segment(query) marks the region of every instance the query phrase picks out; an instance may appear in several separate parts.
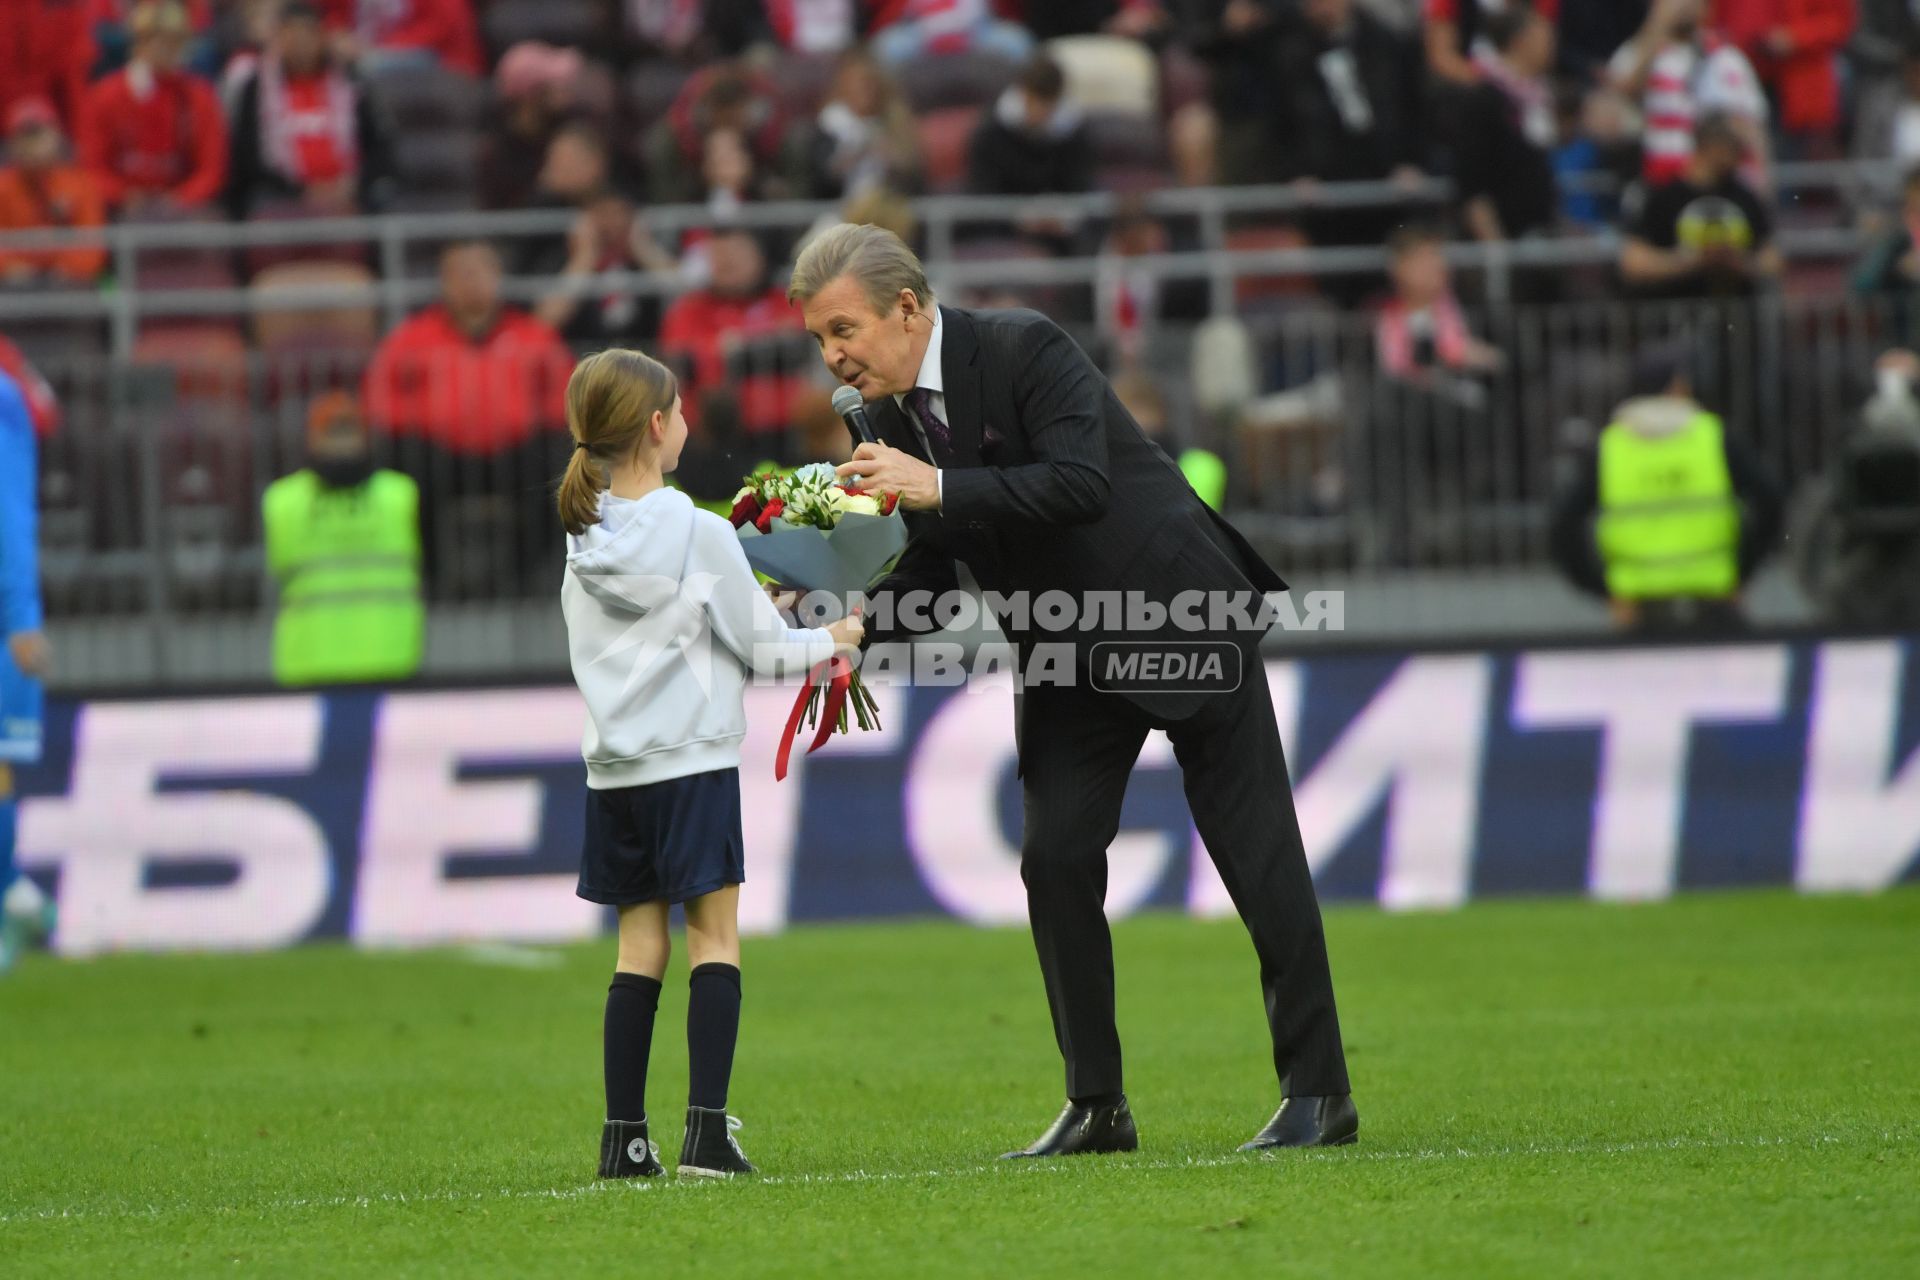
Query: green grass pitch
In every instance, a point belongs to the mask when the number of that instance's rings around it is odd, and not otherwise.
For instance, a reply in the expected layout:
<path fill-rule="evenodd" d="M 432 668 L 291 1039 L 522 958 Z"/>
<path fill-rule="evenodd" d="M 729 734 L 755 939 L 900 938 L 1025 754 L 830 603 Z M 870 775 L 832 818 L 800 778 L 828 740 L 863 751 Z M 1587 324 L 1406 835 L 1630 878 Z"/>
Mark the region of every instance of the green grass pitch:
<path fill-rule="evenodd" d="M 0 990 L 0 1274 L 185 1275 L 1213 1276 L 1920 1276 L 1920 890 L 1869 898 L 1721 893 L 1638 907 L 1526 901 L 1423 916 L 1336 909 L 1327 918 L 1362 1122 L 1359 1146 L 1277 1158 L 1234 1155 L 1275 1104 L 1251 949 L 1239 924 L 1145 917 L 1116 926 L 1121 1020 L 1143 1149 L 1136 1155 L 1008 1166 L 992 1157 L 1035 1136 L 1061 1102 L 1060 1076 L 1029 941 L 1020 931 L 975 931 L 945 923 L 811 928 L 747 944 L 743 1035 L 732 1100 L 760 1180 L 597 1185 L 599 1019 L 612 942 L 535 954 L 547 967 L 515 966 L 458 950 L 370 955 L 328 945 L 253 957 L 29 959 Z M 684 956 L 675 956 L 657 1034 L 649 1103 L 671 1167 L 684 1097 Z"/>

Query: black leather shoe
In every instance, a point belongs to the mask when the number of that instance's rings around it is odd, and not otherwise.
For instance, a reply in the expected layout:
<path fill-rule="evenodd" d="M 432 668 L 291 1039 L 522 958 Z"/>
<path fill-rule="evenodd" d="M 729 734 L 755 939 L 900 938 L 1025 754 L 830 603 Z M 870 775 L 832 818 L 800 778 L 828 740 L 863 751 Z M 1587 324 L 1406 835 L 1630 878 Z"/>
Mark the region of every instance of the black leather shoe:
<path fill-rule="evenodd" d="M 1326 1096 L 1296 1096 L 1285 1098 L 1278 1111 L 1254 1139 L 1242 1145 L 1238 1150 L 1247 1151 L 1346 1145 L 1357 1141 L 1358 1115 L 1350 1094 Z"/>
<path fill-rule="evenodd" d="M 655 1177 L 665 1172 L 657 1157 L 659 1148 L 649 1140 L 648 1122 L 643 1119 L 636 1122 L 609 1121 L 604 1124 L 597 1177 L 607 1178 Z"/>
<path fill-rule="evenodd" d="M 1082 1154 L 1130 1152 L 1138 1148 L 1138 1136 L 1128 1103 L 1123 1095 L 1116 1104 L 1092 1106 L 1068 1103 L 1051 1127 L 1028 1148 L 1003 1154 L 1002 1159 L 1049 1157 Z"/>

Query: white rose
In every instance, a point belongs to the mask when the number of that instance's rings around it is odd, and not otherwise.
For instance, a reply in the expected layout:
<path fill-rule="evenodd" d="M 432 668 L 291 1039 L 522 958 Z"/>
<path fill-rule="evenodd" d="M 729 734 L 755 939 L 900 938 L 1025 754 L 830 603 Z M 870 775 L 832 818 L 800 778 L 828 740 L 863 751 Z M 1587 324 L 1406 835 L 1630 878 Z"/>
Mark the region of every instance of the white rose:
<path fill-rule="evenodd" d="M 812 517 L 821 507 L 820 495 L 812 491 L 798 490 L 787 496 L 781 518 L 792 524 L 801 525 L 812 523 Z"/>
<path fill-rule="evenodd" d="M 835 510 L 842 514 L 855 514 L 878 515 L 880 511 L 878 500 L 869 495 L 851 495 L 837 489 L 834 504 Z"/>

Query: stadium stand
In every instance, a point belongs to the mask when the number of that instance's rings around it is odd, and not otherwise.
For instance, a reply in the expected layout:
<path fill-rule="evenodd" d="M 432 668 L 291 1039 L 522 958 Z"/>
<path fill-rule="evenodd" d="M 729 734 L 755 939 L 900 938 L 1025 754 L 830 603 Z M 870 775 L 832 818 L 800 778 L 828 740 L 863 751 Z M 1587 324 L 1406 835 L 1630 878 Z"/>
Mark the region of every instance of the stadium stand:
<path fill-rule="evenodd" d="M 650 345 L 675 301 L 709 289 L 709 239 L 716 226 L 752 228 L 777 284 L 800 239 L 851 201 L 904 202 L 943 299 L 1041 306 L 1115 371 L 1142 366 L 1167 390 L 1169 441 L 1211 449 L 1229 461 L 1228 507 L 1276 558 L 1306 569 L 1530 571 L 1546 564 L 1544 521 L 1556 449 L 1607 413 L 1638 337 L 1736 315 L 1741 341 L 1717 344 L 1727 418 L 1789 482 L 1819 470 L 1885 348 L 1910 342 L 1912 308 L 1885 246 L 1912 222 L 1893 206 L 1907 152 L 1886 32 L 1818 46 L 1790 66 L 1764 57 L 1743 5 L 1715 0 L 1693 33 L 1594 23 L 1585 5 L 1540 6 L 1560 40 L 1547 111 L 1497 57 L 1500 3 L 1421 6 L 1399 0 L 1245 0 L 1125 6 L 1126 17 L 1056 24 L 1036 3 L 980 6 L 993 22 L 1031 21 L 1033 42 L 1061 70 L 1071 110 L 1038 127 L 1084 131 L 1091 190 L 1010 194 L 976 152 L 1030 66 L 985 26 L 958 32 L 882 74 L 853 49 L 895 22 L 897 4 L 855 3 L 849 30 L 806 27 L 787 4 L 649 5 L 600 0 L 411 0 L 378 30 L 350 30 L 340 3 L 321 6 L 393 146 L 386 212 L 350 217 L 299 199 L 255 201 L 245 221 L 179 202 L 127 210 L 101 231 L 50 218 L 0 245 L 105 252 L 100 287 L 12 279 L 0 291 L 0 333 L 15 340 L 73 411 L 47 456 L 55 608 L 118 608 L 141 593 L 86 589 L 78 548 L 165 557 L 172 577 L 196 578 L 170 608 L 257 607 L 258 593 L 201 570 L 217 544 L 245 566 L 258 530 L 245 518 L 81 518 L 78 496 L 119 467 L 175 508 L 252 509 L 228 490 L 299 465 L 297 425 L 314 395 L 357 382 L 384 337 L 437 297 L 436 263 L 449 240 L 488 237 L 503 251 L 502 302 L 531 311 L 565 281 L 593 319 L 574 330 Z M 1647 82 L 1682 45 L 1748 57 L 1770 112 L 1747 167 L 1771 208 L 1785 273 L 1756 293 L 1641 302 L 1621 284 L 1621 241 L 1657 190 L 1625 190 L 1642 166 L 1619 152 L 1659 125 Z M 1378 386 L 1374 313 L 1388 296 L 1386 234 L 1415 221 L 1439 228 L 1466 324 L 1506 354 L 1458 419 L 1412 453 L 1380 447 L 1385 418 L 1411 412 Z M 1550 222 L 1519 240 L 1480 234 L 1453 179 L 1463 150 L 1451 123 L 1502 113 L 1555 163 Z M 274 35 L 276 4 L 191 11 L 186 103 L 231 102 Z M 519 498 L 551 477 L 494 470 L 451 479 L 481 487 L 455 506 L 530 562 L 548 532 Z M 1230 409 L 1190 379 L 1188 364 L 1230 318 L 1240 326 L 1253 387 Z M 801 386 L 814 377 L 785 345 L 720 333 L 729 378 Z M 600 140 L 607 159 L 590 192 L 542 189 L 554 138 L 569 129 Z M 50 63 L 45 93 L 64 120 L 69 98 L 139 93 L 141 76 L 117 68 L 76 89 Z M 648 245 L 582 252 L 595 201 L 604 198 Z M 1126 253 L 1121 293 L 1109 231 L 1142 208 L 1162 229 Z M 770 440 L 791 461 L 808 451 L 802 399 L 782 394 L 796 420 Z M 207 441 L 245 441 L 245 463 L 175 466 Z M 172 5 L 127 6 L 125 22 L 174 32 Z M 1824 110 L 1828 85 L 1858 84 L 1862 110 Z M 1727 211 L 1689 204 L 1675 225 L 1720 227 Z M 1342 158 L 1343 137 L 1378 141 L 1374 159 Z M 1436 50 L 1420 22 L 1451 22 L 1455 43 Z M 1848 276 L 1872 250 L 1872 287 L 1854 294 Z M 0 60 L 32 53 L 5 25 Z M 1439 499 L 1445 477 L 1472 473 L 1473 484 Z M 486 575 L 466 567 L 463 594 L 486 589 Z M 223 76 L 196 72 L 203 47 Z M 756 414 L 753 448 L 771 443 Z"/>

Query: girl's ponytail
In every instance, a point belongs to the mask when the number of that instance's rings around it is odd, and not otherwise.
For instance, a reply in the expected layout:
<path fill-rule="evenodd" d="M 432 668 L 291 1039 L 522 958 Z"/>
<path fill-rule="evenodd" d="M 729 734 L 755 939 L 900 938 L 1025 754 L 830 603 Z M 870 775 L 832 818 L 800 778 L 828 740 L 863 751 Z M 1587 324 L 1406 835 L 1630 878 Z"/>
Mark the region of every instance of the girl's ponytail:
<path fill-rule="evenodd" d="M 575 368 L 566 387 L 566 412 L 575 448 L 557 488 L 556 503 L 561 520 L 568 532 L 577 536 L 599 521 L 599 497 L 609 484 L 608 469 L 627 458 L 639 444 L 655 413 L 669 413 L 678 394 L 675 376 L 660 362 L 637 350 L 611 349 L 585 357 Z"/>
<path fill-rule="evenodd" d="M 570 534 L 579 535 L 599 520 L 599 496 L 606 486 L 607 480 L 603 466 L 591 456 L 591 449 L 576 440 L 576 446 L 558 486 L 557 504 L 562 523 Z"/>

